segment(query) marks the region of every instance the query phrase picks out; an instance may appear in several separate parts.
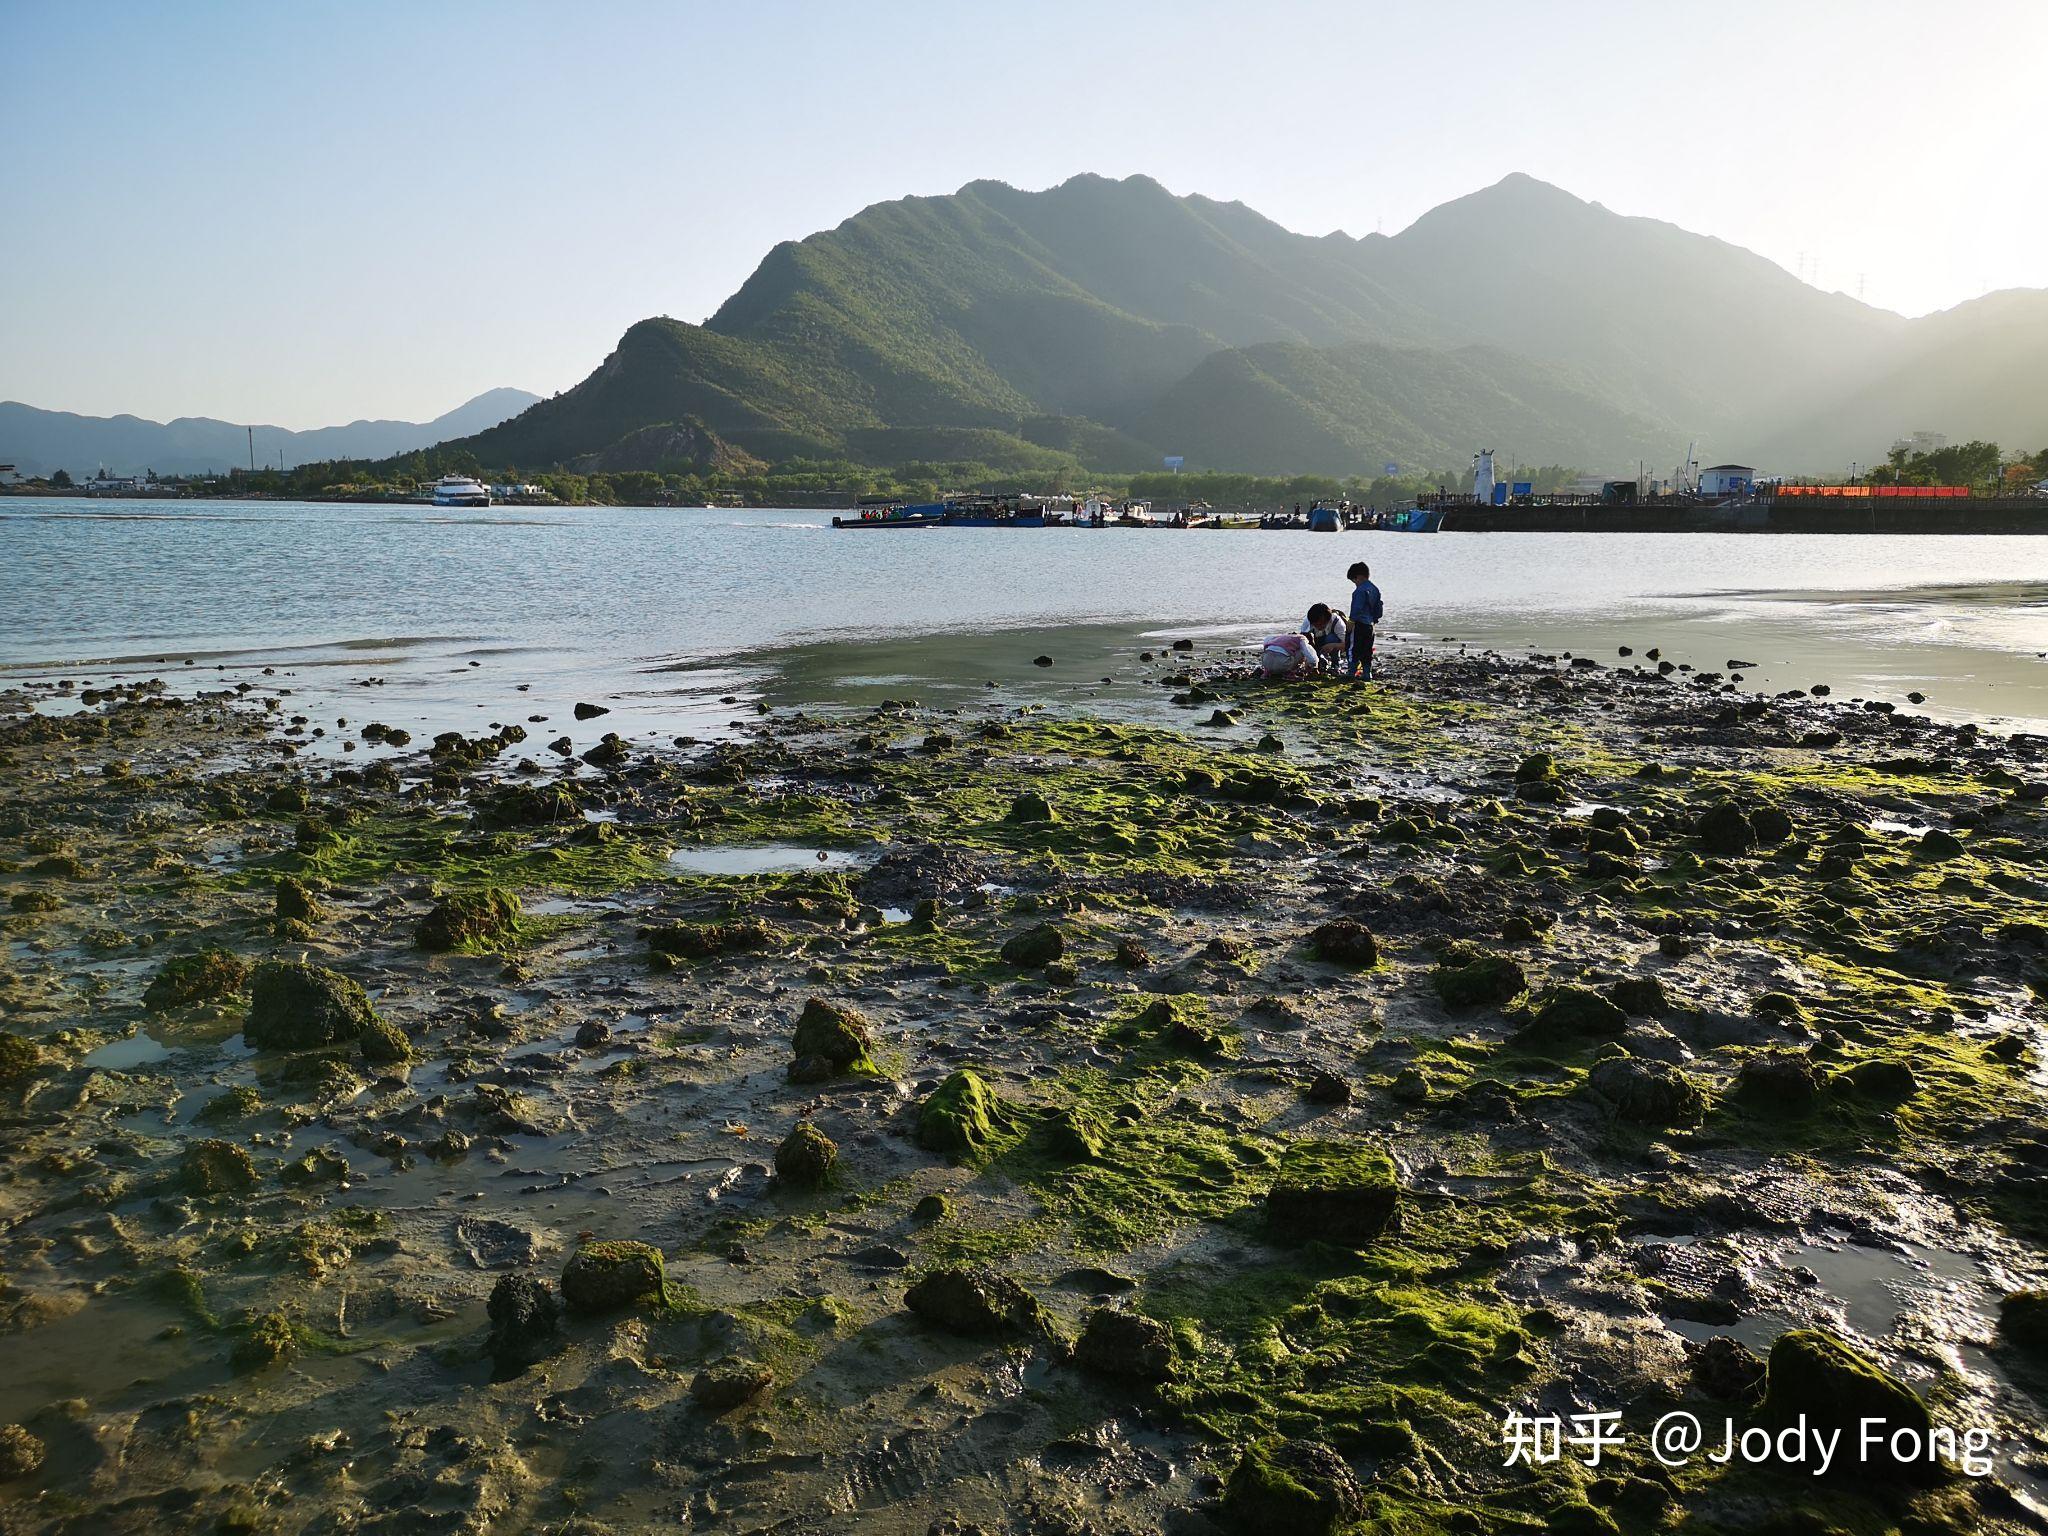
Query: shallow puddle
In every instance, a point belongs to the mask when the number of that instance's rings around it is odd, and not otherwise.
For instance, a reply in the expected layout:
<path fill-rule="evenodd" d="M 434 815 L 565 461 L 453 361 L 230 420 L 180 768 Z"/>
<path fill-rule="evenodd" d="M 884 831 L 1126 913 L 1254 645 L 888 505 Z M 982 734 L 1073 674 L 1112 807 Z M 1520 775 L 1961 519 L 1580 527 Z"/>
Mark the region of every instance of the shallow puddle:
<path fill-rule="evenodd" d="M 688 873 L 721 876 L 738 876 L 802 872 L 809 870 L 845 870 L 866 868 L 875 862 L 877 855 L 870 852 L 816 848 L 790 844 L 773 844 L 753 846 L 681 849 L 670 855 L 671 866 Z"/>

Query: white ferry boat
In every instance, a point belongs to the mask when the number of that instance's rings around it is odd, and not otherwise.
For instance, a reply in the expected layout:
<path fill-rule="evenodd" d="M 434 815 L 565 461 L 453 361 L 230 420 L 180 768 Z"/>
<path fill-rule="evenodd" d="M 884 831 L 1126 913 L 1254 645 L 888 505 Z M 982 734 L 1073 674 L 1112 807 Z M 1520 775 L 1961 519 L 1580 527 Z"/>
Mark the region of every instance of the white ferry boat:
<path fill-rule="evenodd" d="M 446 475 L 434 484 L 431 501 L 437 506 L 490 506 L 491 495 L 488 487 L 473 478 L 456 475 Z"/>

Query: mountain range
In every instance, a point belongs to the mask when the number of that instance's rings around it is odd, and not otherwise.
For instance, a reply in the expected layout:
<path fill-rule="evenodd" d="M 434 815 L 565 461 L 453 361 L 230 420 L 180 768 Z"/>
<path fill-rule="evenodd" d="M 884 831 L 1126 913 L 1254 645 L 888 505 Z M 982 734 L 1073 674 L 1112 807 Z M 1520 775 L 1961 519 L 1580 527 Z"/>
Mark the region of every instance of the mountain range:
<path fill-rule="evenodd" d="M 0 402 L 0 462 L 13 463 L 23 477 L 45 476 L 63 468 L 79 479 L 102 467 L 124 477 L 152 470 L 160 475 L 213 474 L 250 461 L 252 429 L 256 465 L 276 467 L 282 451 L 285 467 L 336 459 L 382 459 L 484 431 L 533 405 L 541 398 L 524 390 L 501 388 L 488 391 L 427 423 L 363 419 L 345 425 L 298 431 L 265 425 L 248 426 L 210 418 L 184 417 L 163 424 L 132 416 L 96 417 L 40 409 L 12 401 Z"/>
<path fill-rule="evenodd" d="M 1784 472 L 1828 471 L 1876 458 L 1910 429 L 2027 443 L 2048 439 L 2048 290 L 2013 290 L 1914 320 L 1805 284 L 1764 257 L 1662 221 L 1620 215 L 1523 174 L 1434 209 L 1396 236 L 1297 235 L 1239 203 L 1172 194 L 1152 179 L 1081 176 L 1039 193 L 979 180 L 952 194 L 875 204 L 833 229 L 773 248 L 745 284 L 701 326 L 661 317 L 636 323 L 584 382 L 456 445 L 486 464 L 541 468 L 599 455 L 628 434 L 671 422 L 754 459 L 845 458 L 880 464 L 961 458 L 992 464 L 1074 460 L 1099 471 L 1153 468 L 1170 453 L 1197 469 L 1344 474 L 1461 463 L 1480 446 L 1520 459 L 1604 469 L 1675 463 L 1692 440 L 1703 457 Z"/>

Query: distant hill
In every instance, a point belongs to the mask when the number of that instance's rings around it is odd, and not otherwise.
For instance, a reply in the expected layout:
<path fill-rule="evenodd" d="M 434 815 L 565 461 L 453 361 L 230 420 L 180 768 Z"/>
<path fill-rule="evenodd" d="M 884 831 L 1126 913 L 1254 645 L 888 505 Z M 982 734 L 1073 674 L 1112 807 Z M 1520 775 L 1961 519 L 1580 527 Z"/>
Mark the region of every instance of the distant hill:
<path fill-rule="evenodd" d="M 218 472 L 250 461 L 249 427 L 214 419 L 186 417 L 162 424 L 132 416 L 95 417 L 45 410 L 12 401 L 0 402 L 0 462 L 14 463 L 24 476 L 46 475 L 61 468 L 80 478 L 103 466 L 122 476 L 152 470 L 162 475 Z M 253 428 L 256 463 L 276 466 L 281 449 L 286 467 L 331 459 L 380 459 L 483 431 L 534 404 L 540 397 L 521 390 L 501 387 L 485 393 L 426 423 L 363 419 L 347 425 L 297 431 L 259 424 Z"/>

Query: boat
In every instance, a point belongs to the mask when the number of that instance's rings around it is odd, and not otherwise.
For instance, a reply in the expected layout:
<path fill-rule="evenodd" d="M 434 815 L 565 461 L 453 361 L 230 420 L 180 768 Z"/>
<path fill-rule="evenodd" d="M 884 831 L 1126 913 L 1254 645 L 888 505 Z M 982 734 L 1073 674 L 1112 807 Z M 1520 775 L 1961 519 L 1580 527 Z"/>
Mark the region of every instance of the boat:
<path fill-rule="evenodd" d="M 946 526 L 948 521 L 948 503 L 911 504 L 863 501 L 855 516 L 833 516 L 832 523 L 833 528 L 882 530 Z"/>
<path fill-rule="evenodd" d="M 491 504 L 491 495 L 488 487 L 471 477 L 450 474 L 442 477 L 435 483 L 432 492 L 432 504 L 438 506 L 486 507 Z"/>

